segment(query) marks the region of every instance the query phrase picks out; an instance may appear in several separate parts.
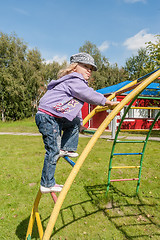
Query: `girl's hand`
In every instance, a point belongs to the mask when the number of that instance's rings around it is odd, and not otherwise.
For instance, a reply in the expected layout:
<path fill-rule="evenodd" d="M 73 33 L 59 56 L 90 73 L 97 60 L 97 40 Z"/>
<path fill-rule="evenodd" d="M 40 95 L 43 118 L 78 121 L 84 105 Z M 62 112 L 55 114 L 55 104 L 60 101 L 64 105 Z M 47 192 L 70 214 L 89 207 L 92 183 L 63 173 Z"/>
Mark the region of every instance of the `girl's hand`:
<path fill-rule="evenodd" d="M 84 130 L 87 130 L 87 128 L 81 125 L 79 131 L 81 133 L 83 133 Z"/>
<path fill-rule="evenodd" d="M 118 102 L 112 102 L 114 101 L 107 100 L 105 104 L 106 107 L 107 105 L 109 109 L 112 110 L 120 103 Z"/>

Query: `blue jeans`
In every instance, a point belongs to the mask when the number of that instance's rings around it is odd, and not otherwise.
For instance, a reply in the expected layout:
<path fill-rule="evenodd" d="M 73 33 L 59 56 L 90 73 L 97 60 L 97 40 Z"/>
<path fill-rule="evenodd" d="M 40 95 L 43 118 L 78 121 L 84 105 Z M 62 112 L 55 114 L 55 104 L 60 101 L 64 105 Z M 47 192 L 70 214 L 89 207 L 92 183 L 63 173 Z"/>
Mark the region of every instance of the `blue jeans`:
<path fill-rule="evenodd" d="M 47 114 L 43 113 L 37 113 L 35 117 L 36 123 L 40 133 L 42 134 L 44 144 L 46 152 L 45 155 L 44 162 L 41 179 L 41 185 L 45 187 L 50 187 L 55 185 L 55 180 L 54 176 L 56 167 L 57 160 L 59 157 L 59 153 L 60 149 L 71 151 L 77 151 L 79 133 L 80 121 L 78 117 L 77 117 L 71 121 L 70 121 L 65 118 L 56 118 Z M 63 134 L 61 138 L 61 136 L 63 130 Z"/>

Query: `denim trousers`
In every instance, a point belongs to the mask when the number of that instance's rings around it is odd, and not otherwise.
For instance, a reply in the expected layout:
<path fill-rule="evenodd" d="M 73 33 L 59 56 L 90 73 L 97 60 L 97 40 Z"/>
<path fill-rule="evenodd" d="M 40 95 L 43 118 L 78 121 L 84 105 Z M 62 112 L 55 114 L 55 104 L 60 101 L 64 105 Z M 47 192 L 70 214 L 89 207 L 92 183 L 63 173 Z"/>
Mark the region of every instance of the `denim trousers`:
<path fill-rule="evenodd" d="M 42 135 L 45 148 L 46 152 L 45 154 L 44 163 L 42 171 L 41 181 L 41 185 L 45 187 L 51 187 L 55 185 L 55 180 L 54 176 L 56 168 L 56 164 L 59 157 L 59 153 L 60 149 L 70 151 L 75 151 L 77 150 L 79 134 L 80 123 L 80 119 L 77 117 L 70 121 L 68 119 L 64 118 L 57 118 L 44 113 L 37 113 L 35 117 L 36 124 L 39 130 L 39 131 Z"/>

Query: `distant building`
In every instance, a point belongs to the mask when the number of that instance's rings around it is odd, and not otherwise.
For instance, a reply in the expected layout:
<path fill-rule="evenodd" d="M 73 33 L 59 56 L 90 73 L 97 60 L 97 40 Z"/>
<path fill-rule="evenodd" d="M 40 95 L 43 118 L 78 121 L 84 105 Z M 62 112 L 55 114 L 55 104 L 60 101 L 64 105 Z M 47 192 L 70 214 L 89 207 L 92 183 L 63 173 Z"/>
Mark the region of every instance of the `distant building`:
<path fill-rule="evenodd" d="M 159 110 L 157 109 L 130 109 L 126 116 L 125 120 L 124 120 L 122 125 L 122 129 L 149 129 L 149 128 L 152 123 L 154 119 L 154 118 Z M 160 84 L 158 83 L 151 83 L 139 96 L 139 97 L 133 104 L 133 106 L 137 107 L 141 106 L 142 107 L 160 107 Z M 98 128 L 103 121 L 109 113 L 111 111 L 109 110 L 101 112 L 98 113 L 91 119 L 89 121 L 85 126 L 91 128 Z M 120 89 L 132 81 L 125 81 L 118 84 L 108 87 L 97 90 L 97 92 L 99 92 L 103 94 L 107 97 L 111 94 Z M 96 106 L 85 103 L 82 109 L 82 113 L 83 119 L 88 115 L 88 113 L 92 111 Z M 116 125 L 117 127 L 123 115 L 126 108 L 125 106 L 116 117 Z M 115 98 L 115 101 L 122 101 L 123 99 L 130 91 Z M 158 119 L 154 127 L 154 129 L 160 129 L 160 119 Z M 107 128 L 107 129 L 111 129 L 111 122 Z"/>

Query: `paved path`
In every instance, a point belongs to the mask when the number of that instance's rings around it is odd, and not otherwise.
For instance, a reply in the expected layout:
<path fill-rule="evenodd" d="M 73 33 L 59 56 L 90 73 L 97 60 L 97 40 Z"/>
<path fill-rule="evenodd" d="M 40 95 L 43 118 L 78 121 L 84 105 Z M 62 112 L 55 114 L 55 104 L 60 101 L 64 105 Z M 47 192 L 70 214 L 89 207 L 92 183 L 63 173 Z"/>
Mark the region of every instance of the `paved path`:
<path fill-rule="evenodd" d="M 28 133 L 22 132 L 24 133 L 12 132 L 0 132 L 0 135 L 18 135 L 33 136 L 41 136 L 41 134 L 39 133 Z M 145 140 L 145 136 L 143 137 L 142 135 L 141 137 L 135 136 L 119 136 L 118 139 L 134 140 Z M 106 139 L 109 140 L 114 140 L 112 139 L 111 139 L 111 135 L 101 135 L 100 138 Z M 160 137 L 150 137 L 149 140 L 160 141 Z M 83 134 L 79 134 L 79 137 L 89 137 L 89 138 L 93 136 L 94 135 L 88 135 L 90 134 L 85 135 Z"/>
<path fill-rule="evenodd" d="M 0 132 L 0 135 L 19 135 L 32 136 L 41 136 L 41 134 L 39 133 L 28 133 L 22 132 L 24 133 L 14 132 Z"/>
<path fill-rule="evenodd" d="M 118 139 L 134 140 L 145 140 L 146 137 L 144 136 L 145 137 L 141 136 L 142 137 L 134 136 L 119 136 Z M 99 137 L 105 139 L 112 140 L 114 139 L 111 139 L 111 135 L 102 135 Z M 160 141 L 160 137 L 150 137 L 149 140 Z M 80 134 L 80 137 L 92 137 L 92 135 L 86 135 Z"/>

